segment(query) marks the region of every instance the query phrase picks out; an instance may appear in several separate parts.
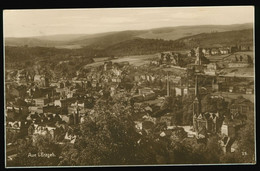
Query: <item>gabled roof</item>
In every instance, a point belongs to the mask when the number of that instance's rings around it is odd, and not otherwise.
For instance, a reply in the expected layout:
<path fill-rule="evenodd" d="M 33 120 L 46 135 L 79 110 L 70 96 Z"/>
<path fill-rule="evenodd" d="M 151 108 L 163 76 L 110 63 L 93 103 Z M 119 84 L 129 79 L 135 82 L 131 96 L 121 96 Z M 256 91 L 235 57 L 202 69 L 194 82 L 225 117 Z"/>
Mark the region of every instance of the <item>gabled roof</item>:
<path fill-rule="evenodd" d="M 230 104 L 232 105 L 240 105 L 244 104 L 253 105 L 253 103 L 249 100 L 243 97 L 240 97 L 236 99 L 233 101 L 234 102 Z"/>

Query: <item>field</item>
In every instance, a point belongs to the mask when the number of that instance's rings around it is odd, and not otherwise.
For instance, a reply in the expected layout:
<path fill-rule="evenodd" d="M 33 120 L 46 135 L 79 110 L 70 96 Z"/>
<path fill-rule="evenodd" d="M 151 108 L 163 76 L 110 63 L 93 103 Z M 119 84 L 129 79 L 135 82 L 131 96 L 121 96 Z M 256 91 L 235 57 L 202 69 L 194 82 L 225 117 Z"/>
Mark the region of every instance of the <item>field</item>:
<path fill-rule="evenodd" d="M 62 49 L 78 49 L 82 48 L 82 45 L 58 45 L 56 46 L 55 47 L 55 48 Z"/>
<path fill-rule="evenodd" d="M 233 57 L 235 55 L 248 55 L 254 58 L 254 56 L 253 51 L 247 51 L 243 52 L 236 52 L 231 54 L 221 55 L 216 55 L 207 57 L 210 61 L 211 62 L 221 62 L 223 60 L 229 60 L 229 58 Z"/>
<path fill-rule="evenodd" d="M 254 68 L 252 67 L 248 68 L 226 68 L 221 70 L 220 73 L 221 76 L 232 77 L 249 77 L 254 78 L 255 73 L 254 72 Z"/>
<path fill-rule="evenodd" d="M 118 62 L 123 62 L 128 61 L 131 65 L 138 66 L 139 66 L 149 63 L 149 61 L 155 58 L 156 56 L 156 54 L 151 54 L 153 55 L 143 55 L 129 56 L 121 57 L 117 59 L 114 59 L 110 60 L 114 63 L 116 62 L 120 63 Z M 96 67 L 104 64 L 104 62 L 109 58 L 101 58 L 97 60 L 97 58 L 94 58 L 95 62 L 90 64 L 88 64 L 84 67 L 87 68 L 92 67 Z"/>

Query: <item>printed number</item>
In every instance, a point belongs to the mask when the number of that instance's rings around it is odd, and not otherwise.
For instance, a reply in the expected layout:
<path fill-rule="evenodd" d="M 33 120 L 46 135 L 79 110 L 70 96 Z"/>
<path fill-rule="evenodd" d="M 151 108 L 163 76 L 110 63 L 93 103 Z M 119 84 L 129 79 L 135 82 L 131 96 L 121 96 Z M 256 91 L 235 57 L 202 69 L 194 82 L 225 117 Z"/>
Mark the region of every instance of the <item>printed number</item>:
<path fill-rule="evenodd" d="M 247 152 L 242 152 L 243 157 L 244 156 L 247 155 Z"/>

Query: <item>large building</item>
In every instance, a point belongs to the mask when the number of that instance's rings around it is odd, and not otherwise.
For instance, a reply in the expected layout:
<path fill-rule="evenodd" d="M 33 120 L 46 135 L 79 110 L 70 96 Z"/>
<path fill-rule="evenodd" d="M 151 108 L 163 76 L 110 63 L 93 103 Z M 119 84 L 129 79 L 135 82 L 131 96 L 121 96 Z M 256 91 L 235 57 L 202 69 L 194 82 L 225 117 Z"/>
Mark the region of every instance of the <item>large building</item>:
<path fill-rule="evenodd" d="M 221 125 L 220 119 L 218 113 L 202 112 L 201 107 L 201 98 L 199 92 L 198 77 L 199 73 L 198 72 L 195 76 L 195 98 L 193 104 L 193 128 L 196 133 L 196 138 L 199 140 L 207 140 L 205 139 L 209 136 L 208 135 L 217 133 L 220 131 Z"/>
<path fill-rule="evenodd" d="M 44 106 L 45 105 L 50 101 L 46 98 L 38 98 L 34 99 L 35 101 L 35 105 L 38 106 Z"/>

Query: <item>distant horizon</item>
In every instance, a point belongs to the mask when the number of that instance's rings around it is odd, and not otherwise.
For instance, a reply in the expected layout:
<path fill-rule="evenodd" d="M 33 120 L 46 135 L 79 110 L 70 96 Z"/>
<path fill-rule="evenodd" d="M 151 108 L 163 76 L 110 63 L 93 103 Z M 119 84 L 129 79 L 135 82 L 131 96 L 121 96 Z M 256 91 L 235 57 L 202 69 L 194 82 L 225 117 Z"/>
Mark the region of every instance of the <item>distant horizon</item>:
<path fill-rule="evenodd" d="M 147 30 L 156 28 L 201 25 L 228 25 L 248 23 L 254 23 L 254 6 L 217 6 L 213 7 L 158 7 L 136 8 L 116 8 L 72 9 L 44 9 L 22 10 L 3 10 L 3 25 L 4 37 L 16 38 L 21 37 L 36 37 L 56 35 L 89 34 L 89 35 L 110 32 L 114 32 L 132 30 Z"/>
<path fill-rule="evenodd" d="M 93 35 L 109 33 L 119 32 L 130 31 L 135 31 L 150 30 L 163 28 L 167 28 L 184 27 L 201 26 L 219 26 L 236 25 L 251 24 L 255 24 L 252 22 L 245 22 L 247 23 L 243 23 L 227 24 L 213 24 L 197 25 L 185 25 L 173 26 L 157 27 L 145 29 L 126 30 L 111 31 L 105 32 L 89 33 L 71 33 L 65 34 L 67 33 L 61 34 L 54 34 L 34 36 L 16 37 L 7 37 L 3 36 L 6 38 L 32 38 L 43 37 L 56 36 L 60 36 L 64 35 L 62 36 L 75 35 L 73 36 L 80 35 Z"/>

